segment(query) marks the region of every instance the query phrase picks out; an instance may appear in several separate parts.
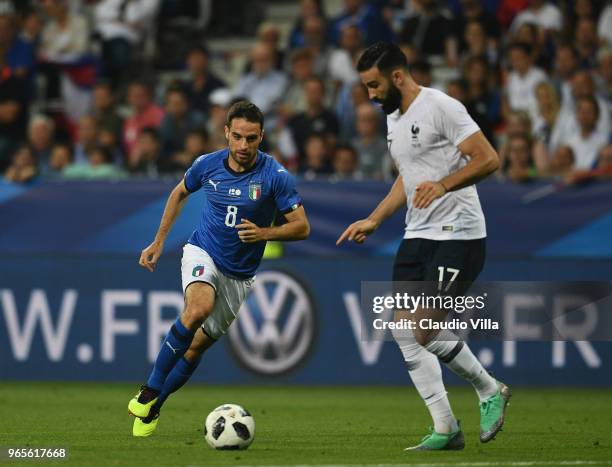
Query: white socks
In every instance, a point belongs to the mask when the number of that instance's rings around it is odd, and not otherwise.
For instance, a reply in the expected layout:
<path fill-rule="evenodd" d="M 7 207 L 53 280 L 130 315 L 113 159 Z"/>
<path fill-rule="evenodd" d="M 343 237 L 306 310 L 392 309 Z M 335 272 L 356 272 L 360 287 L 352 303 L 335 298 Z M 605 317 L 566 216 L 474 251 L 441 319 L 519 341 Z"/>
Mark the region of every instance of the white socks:
<path fill-rule="evenodd" d="M 491 377 L 471 351 L 468 346 L 453 333 L 448 330 L 442 330 L 438 334 L 430 343 L 425 346 L 428 351 L 435 355 L 455 373 L 470 382 L 475 389 L 481 402 L 485 402 L 484 401 L 497 393 L 498 387 L 496 380 Z"/>
<path fill-rule="evenodd" d="M 426 350 L 416 342 L 410 330 L 394 330 L 393 334 L 400 348 L 412 381 L 428 409 L 433 420 L 435 432 L 446 434 L 457 431 L 458 427 L 457 421 L 454 416 L 443 384 L 440 364 L 437 357 Z"/>

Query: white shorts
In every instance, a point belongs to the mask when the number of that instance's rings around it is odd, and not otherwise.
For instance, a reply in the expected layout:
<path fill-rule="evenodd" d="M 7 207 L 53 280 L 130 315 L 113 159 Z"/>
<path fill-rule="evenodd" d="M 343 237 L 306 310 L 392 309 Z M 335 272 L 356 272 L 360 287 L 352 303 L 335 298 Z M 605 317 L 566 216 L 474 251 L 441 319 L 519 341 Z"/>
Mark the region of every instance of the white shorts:
<path fill-rule="evenodd" d="M 184 294 L 190 284 L 196 282 L 204 282 L 210 284 L 215 290 L 216 294 L 214 307 L 212 312 L 207 318 L 202 325 L 204 332 L 213 339 L 217 339 L 227 333 L 229 327 L 235 319 L 254 282 L 255 277 L 245 280 L 233 279 L 225 275 L 218 270 L 213 261 L 206 251 L 192 244 L 186 244 L 183 249 L 183 254 L 181 263 L 182 285 Z"/>

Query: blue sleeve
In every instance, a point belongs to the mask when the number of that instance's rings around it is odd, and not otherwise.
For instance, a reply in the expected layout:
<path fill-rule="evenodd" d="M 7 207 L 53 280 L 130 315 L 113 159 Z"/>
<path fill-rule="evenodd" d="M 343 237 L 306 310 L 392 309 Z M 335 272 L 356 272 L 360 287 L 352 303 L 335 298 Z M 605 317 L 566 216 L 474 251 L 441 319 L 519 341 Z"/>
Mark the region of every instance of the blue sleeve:
<path fill-rule="evenodd" d="M 185 188 L 191 193 L 198 191 L 202 186 L 204 182 L 204 178 L 206 167 L 208 164 L 205 162 L 206 156 L 204 155 L 197 158 L 192 165 L 185 174 L 184 179 Z"/>
<path fill-rule="evenodd" d="M 273 195 L 277 208 L 282 214 L 286 214 L 298 208 L 302 204 L 301 199 L 296 189 L 294 177 L 285 170 L 283 169 L 278 169 L 274 175 L 273 186 Z"/>

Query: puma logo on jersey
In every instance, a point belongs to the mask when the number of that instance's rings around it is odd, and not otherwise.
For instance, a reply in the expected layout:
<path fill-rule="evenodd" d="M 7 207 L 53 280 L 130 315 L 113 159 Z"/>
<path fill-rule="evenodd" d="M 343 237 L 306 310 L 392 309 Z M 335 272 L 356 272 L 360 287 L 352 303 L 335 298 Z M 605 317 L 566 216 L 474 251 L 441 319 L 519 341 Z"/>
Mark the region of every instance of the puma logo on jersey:
<path fill-rule="evenodd" d="M 220 182 L 214 182 L 214 181 L 210 179 L 208 180 L 209 184 L 210 184 L 214 187 L 214 191 L 217 191 L 217 187 Z"/>

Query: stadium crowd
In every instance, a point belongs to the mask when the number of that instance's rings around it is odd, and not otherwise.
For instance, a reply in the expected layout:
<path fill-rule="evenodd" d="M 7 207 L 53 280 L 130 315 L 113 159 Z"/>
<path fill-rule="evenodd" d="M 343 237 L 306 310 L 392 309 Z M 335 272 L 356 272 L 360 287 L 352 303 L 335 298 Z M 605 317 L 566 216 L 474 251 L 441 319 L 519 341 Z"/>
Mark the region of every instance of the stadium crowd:
<path fill-rule="evenodd" d="M 354 67 L 363 48 L 379 40 L 396 40 L 406 53 L 414 79 L 420 84 L 440 89 L 462 102 L 503 158 L 498 176 L 517 183 L 541 177 L 558 177 L 570 183 L 589 178 L 612 178 L 611 112 L 612 86 L 612 3 L 595 0 L 377 0 L 342 0 L 339 15 L 326 15 L 325 1 L 300 0 L 299 14 L 287 35 L 279 25 L 266 19 L 263 2 L 154 0 L 0 0 L 0 170 L 5 180 L 22 183 L 43 179 L 108 179 L 171 176 L 184 172 L 198 155 L 225 147 L 224 126 L 226 111 L 233 102 L 245 97 L 261 107 L 266 119 L 264 149 L 304 179 L 392 179 L 395 170 L 387 151 L 384 113 L 369 100 Z M 229 34 L 220 24 L 236 25 L 235 12 L 245 8 L 247 2 L 258 24 L 243 71 L 236 80 L 213 72 L 212 61 L 236 59 L 230 51 L 208 50 L 206 41 Z M 202 20 L 172 36 L 168 18 L 193 15 L 193 6 Z M 251 33 L 234 29 L 234 35 Z M 170 81 L 163 76 L 181 76 Z"/>

